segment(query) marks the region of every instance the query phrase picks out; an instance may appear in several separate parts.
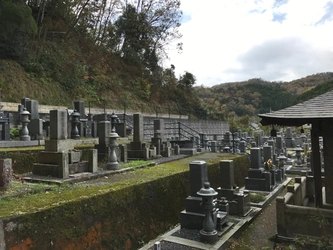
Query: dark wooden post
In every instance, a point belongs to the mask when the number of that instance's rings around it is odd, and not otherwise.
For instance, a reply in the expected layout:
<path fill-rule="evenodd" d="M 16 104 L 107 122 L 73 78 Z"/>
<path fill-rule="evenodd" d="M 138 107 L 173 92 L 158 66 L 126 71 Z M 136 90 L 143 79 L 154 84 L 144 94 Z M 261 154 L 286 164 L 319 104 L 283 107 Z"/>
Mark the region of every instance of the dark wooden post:
<path fill-rule="evenodd" d="M 322 207 L 323 203 L 322 196 L 322 191 L 321 172 L 320 151 L 319 142 L 319 138 L 321 127 L 321 122 L 313 122 L 312 125 L 311 134 L 312 154 L 313 159 L 314 179 L 315 202 L 316 207 Z"/>
<path fill-rule="evenodd" d="M 325 191 L 326 203 L 331 204 L 333 204 L 333 182 L 331 181 L 333 177 L 333 156 L 332 152 L 333 148 L 333 122 L 331 119 L 330 121 L 326 121 L 323 125 L 323 141 L 324 161 L 325 183 Z"/>

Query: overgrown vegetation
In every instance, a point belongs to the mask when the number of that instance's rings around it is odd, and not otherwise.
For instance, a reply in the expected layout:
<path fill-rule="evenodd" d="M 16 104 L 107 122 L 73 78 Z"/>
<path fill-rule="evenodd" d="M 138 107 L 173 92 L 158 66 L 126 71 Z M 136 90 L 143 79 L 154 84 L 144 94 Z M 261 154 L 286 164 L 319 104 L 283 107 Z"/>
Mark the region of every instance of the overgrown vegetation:
<path fill-rule="evenodd" d="M 131 168 L 135 170 L 136 169 L 140 167 L 149 165 L 153 162 L 152 161 L 140 160 L 132 160 L 134 161 L 130 161 L 126 163 L 121 162 L 120 165 L 123 168 Z"/>
<path fill-rule="evenodd" d="M 116 182 L 103 185 L 97 185 L 81 186 L 80 184 L 72 186 L 65 185 L 63 188 L 49 190 L 47 195 L 43 192 L 36 192 L 35 194 L 28 197 L 22 197 L 18 199 L 14 197 L 10 197 L 3 199 L 3 206 L 0 206 L 0 217 L 14 215 L 20 213 L 26 213 L 47 208 L 52 207 L 82 199 L 104 194 L 113 191 L 128 187 L 140 183 L 144 183 L 180 173 L 188 171 L 188 164 L 195 159 L 197 159 L 196 155 L 195 157 L 186 158 L 173 162 L 163 164 L 148 168 L 135 169 L 136 173 L 135 175 L 130 175 L 127 179 Z M 214 167 L 208 167 L 210 181 L 215 188 L 219 185 L 218 176 L 216 176 L 216 171 L 219 172 L 219 161 L 225 159 L 231 159 L 236 161 L 235 165 L 237 166 L 244 161 L 242 159 L 247 157 L 229 154 L 225 154 L 217 158 L 213 158 L 207 161 L 207 166 L 216 166 Z M 60 192 L 62 196 L 58 196 Z M 249 167 L 248 164 L 245 169 Z"/>
<path fill-rule="evenodd" d="M 0 88 L 12 87 L 13 92 L 9 90 L 2 93 L 2 101 L 16 102 L 24 96 L 38 100 L 42 104 L 71 106 L 73 100 L 80 99 L 96 107 L 110 107 L 118 109 L 128 109 L 154 113 L 174 113 L 190 115 L 195 118 L 201 116 L 204 111 L 198 98 L 193 91 L 193 86 L 196 82 L 195 76 L 190 71 L 176 77 L 174 64 L 167 68 L 161 67 L 166 56 L 165 49 L 172 42 L 180 38 L 179 28 L 182 15 L 179 0 L 165 0 L 125 1 L 121 0 L 109 1 L 69 1 L 35 1 L 1 0 L 0 5 L 0 18 L 1 23 L 0 32 Z M 180 42 L 176 47 L 182 50 Z"/>
<path fill-rule="evenodd" d="M 262 193 L 257 193 L 259 192 L 255 193 L 251 192 L 250 195 L 250 201 L 254 203 L 259 203 L 265 201 L 266 197 L 266 195 Z"/>

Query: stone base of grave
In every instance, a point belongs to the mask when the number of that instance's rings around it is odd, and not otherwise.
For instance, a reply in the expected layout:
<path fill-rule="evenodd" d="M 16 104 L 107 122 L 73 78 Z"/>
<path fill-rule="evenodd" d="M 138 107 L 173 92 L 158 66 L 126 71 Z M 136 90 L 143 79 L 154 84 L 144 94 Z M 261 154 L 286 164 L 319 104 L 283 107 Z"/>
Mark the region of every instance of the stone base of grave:
<path fill-rule="evenodd" d="M 57 164 L 43 164 L 35 163 L 33 166 L 33 174 L 36 175 L 45 176 L 49 176 L 61 178 L 68 178 L 69 176 L 69 170 L 68 172 L 62 171 L 64 169 L 60 168 Z"/>
<path fill-rule="evenodd" d="M 245 189 L 250 190 L 266 191 L 270 192 L 272 189 L 272 180 L 271 173 L 262 169 L 249 169 L 248 172 L 248 177 L 245 178 Z"/>
<path fill-rule="evenodd" d="M 73 150 L 76 145 L 91 144 L 98 144 L 98 138 L 90 138 L 92 139 L 78 140 L 71 139 L 55 140 L 45 140 L 45 151 L 59 152 L 64 151 L 66 152 L 70 150 Z"/>
<path fill-rule="evenodd" d="M 189 212 L 185 210 L 182 210 L 180 214 L 180 222 L 181 228 L 191 229 L 195 229 L 200 230 L 203 226 L 203 222 L 205 215 L 200 213 Z M 218 211 L 216 215 L 216 224 L 217 228 L 220 228 L 224 226 L 227 222 L 227 213 L 225 212 Z"/>
<path fill-rule="evenodd" d="M 180 148 L 180 154 L 186 155 L 193 156 L 197 154 L 197 149 L 195 148 Z"/>
<path fill-rule="evenodd" d="M 106 166 L 106 169 L 109 170 L 118 170 L 120 167 L 118 162 L 108 162 Z"/>
<path fill-rule="evenodd" d="M 89 165 L 88 161 L 80 161 L 82 162 L 78 162 L 70 164 L 69 165 L 69 174 L 72 174 L 84 172 L 89 172 Z"/>
<path fill-rule="evenodd" d="M 214 230 L 211 232 L 207 232 L 203 230 L 200 230 L 200 238 L 201 242 L 212 244 L 214 244 L 219 238 L 216 230 Z"/>
<path fill-rule="evenodd" d="M 50 152 L 42 151 L 39 155 L 39 163 L 34 163 L 33 168 L 33 174 L 37 175 L 46 176 L 51 176 L 61 178 L 69 178 L 68 153 L 62 152 Z"/>
<path fill-rule="evenodd" d="M 205 214 L 202 214 L 190 212 L 185 211 L 187 210 L 182 210 L 180 216 L 180 220 L 181 228 L 192 229 L 198 229 L 198 230 L 202 229 L 203 222 Z"/>
<path fill-rule="evenodd" d="M 50 176 L 60 178 L 69 178 L 69 174 L 73 174 L 83 172 L 93 172 L 93 173 L 97 171 L 97 149 L 87 150 L 88 157 L 88 161 L 81 161 L 81 152 L 77 151 L 61 152 L 54 152 L 44 151 L 40 152 L 39 157 L 39 163 L 34 163 L 32 171 L 34 175 L 46 176 Z"/>
<path fill-rule="evenodd" d="M 0 162 L 0 189 L 6 189 L 11 186 L 12 172 L 12 160 L 11 158 L 7 158 L 5 159 L 1 159 Z"/>
<path fill-rule="evenodd" d="M 148 159 L 149 157 L 149 149 L 147 149 L 147 153 L 145 150 L 128 150 L 128 158 L 133 159 Z"/>

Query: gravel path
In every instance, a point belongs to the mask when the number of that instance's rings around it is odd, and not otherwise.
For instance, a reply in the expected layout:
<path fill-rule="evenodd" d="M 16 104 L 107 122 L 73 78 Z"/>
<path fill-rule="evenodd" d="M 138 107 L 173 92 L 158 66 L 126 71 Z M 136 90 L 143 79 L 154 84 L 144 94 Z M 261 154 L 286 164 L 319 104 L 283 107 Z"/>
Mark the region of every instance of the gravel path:
<path fill-rule="evenodd" d="M 242 234 L 238 239 L 233 239 L 231 245 L 227 250 L 245 250 L 268 249 L 286 249 L 287 246 L 284 244 L 278 244 L 273 241 L 277 233 L 276 216 L 276 204 L 275 199 L 265 208 L 264 208 L 258 217 L 252 223 Z M 286 192 L 286 188 L 278 195 L 283 196 Z"/>

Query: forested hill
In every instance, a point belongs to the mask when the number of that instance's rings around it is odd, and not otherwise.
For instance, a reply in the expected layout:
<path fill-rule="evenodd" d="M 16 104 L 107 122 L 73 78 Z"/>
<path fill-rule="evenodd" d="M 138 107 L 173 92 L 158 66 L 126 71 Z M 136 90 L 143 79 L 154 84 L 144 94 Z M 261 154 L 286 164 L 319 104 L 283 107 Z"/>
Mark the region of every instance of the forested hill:
<path fill-rule="evenodd" d="M 195 72 L 185 72 L 177 77 L 175 73 L 176 64 L 162 67 L 168 46 L 178 41 L 182 15 L 180 0 L 114 0 L 110 1 L 100 0 L 75 1 L 71 0 L 0 0 L 0 79 L 1 101 L 18 102 L 24 97 L 38 100 L 40 104 L 71 106 L 74 100 L 83 100 L 92 106 L 157 113 L 185 114 L 194 119 L 221 119 L 230 121 L 236 117 L 253 116 L 273 110 L 277 110 L 314 96 L 330 89 L 333 81 L 333 73 L 323 73 L 310 76 L 290 82 L 268 82 L 261 79 L 253 79 L 242 82 L 223 84 L 210 88 L 194 87 L 196 83 Z M 182 44 L 178 44 L 176 49 L 182 50 Z"/>
<path fill-rule="evenodd" d="M 175 65 L 169 65 L 166 69 L 160 66 L 167 55 L 166 46 L 177 41 L 181 36 L 179 29 L 182 16 L 179 0 L 117 0 L 113 1 L 97 0 L 74 1 L 70 0 L 0 0 L 0 84 L 2 101 L 17 102 L 24 97 L 35 99 L 44 104 L 70 106 L 74 100 L 82 100 L 94 106 L 121 109 L 128 109 L 147 112 L 185 114 L 199 117 L 205 114 L 198 97 L 193 93 L 193 87 L 196 82 L 194 74 L 188 72 L 175 76 Z M 172 49 L 182 49 L 181 43 Z"/>
<path fill-rule="evenodd" d="M 210 115 L 216 118 L 230 120 L 230 118 L 242 116 L 254 116 L 260 113 L 265 113 L 278 110 L 290 106 L 321 94 L 333 89 L 333 72 L 328 72 L 326 73 L 319 73 L 289 82 L 271 82 L 263 80 L 259 78 L 253 79 L 246 81 L 221 84 L 208 88 L 202 86 L 194 88 L 195 90 Z"/>

